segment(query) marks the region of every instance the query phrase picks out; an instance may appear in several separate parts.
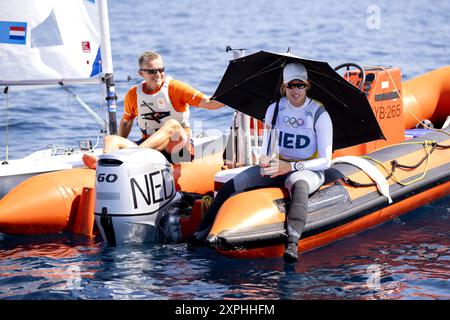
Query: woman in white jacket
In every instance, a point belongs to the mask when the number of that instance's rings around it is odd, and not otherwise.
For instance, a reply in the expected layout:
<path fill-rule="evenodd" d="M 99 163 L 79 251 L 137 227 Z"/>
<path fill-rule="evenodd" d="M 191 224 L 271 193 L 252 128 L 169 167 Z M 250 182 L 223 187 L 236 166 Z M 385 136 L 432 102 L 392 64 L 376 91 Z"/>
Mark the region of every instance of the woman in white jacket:
<path fill-rule="evenodd" d="M 324 170 L 329 168 L 331 164 L 332 148 L 332 123 L 329 115 L 321 103 L 308 97 L 307 92 L 311 86 L 305 67 L 298 63 L 291 63 L 286 65 L 283 71 L 283 81 L 281 89 L 283 97 L 267 109 L 265 120 L 265 130 L 262 150 L 267 153 L 260 157 L 260 164 L 247 169 L 228 182 L 221 188 L 201 223 L 198 229 L 188 241 L 188 245 L 192 246 L 199 245 L 205 240 L 212 226 L 214 219 L 222 204 L 234 193 L 257 187 L 284 186 L 290 191 L 291 203 L 286 220 L 287 240 L 284 258 L 286 262 L 296 262 L 298 258 L 298 242 L 305 226 L 308 209 L 308 197 L 324 183 Z"/>

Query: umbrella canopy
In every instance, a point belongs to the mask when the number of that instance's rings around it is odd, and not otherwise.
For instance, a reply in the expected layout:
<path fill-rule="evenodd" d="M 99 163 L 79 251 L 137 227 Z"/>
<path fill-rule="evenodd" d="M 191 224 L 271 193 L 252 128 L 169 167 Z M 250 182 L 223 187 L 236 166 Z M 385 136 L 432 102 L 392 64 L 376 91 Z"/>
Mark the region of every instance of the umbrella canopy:
<path fill-rule="evenodd" d="M 312 89 L 308 92 L 308 96 L 323 103 L 332 120 L 333 126 L 333 150 L 339 149 L 379 139 L 384 139 L 384 136 L 364 92 L 360 90 L 344 79 L 325 62 L 304 59 L 288 53 L 282 54 L 261 51 L 250 55 L 230 61 L 226 71 L 215 93 L 213 98 L 235 109 L 263 121 L 267 108 L 281 96 L 280 91 L 284 66 L 289 63 L 296 62 L 303 64 L 308 71 L 308 78 L 312 85 Z"/>

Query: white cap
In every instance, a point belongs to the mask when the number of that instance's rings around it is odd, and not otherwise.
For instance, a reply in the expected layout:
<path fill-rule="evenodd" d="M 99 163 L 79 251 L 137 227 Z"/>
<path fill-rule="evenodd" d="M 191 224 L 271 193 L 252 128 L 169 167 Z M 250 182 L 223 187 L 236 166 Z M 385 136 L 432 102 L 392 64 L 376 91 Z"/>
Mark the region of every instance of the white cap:
<path fill-rule="evenodd" d="M 302 64 L 298 63 L 290 63 L 285 66 L 285 67 L 283 71 L 283 80 L 286 84 L 295 79 L 297 79 L 306 82 L 308 79 L 308 77 L 306 69 Z"/>

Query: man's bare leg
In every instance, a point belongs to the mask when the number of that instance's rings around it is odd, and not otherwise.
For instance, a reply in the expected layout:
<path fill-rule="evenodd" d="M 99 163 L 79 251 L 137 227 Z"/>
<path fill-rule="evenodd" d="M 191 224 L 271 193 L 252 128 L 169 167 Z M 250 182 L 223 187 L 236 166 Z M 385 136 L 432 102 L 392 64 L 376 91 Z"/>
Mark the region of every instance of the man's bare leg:
<path fill-rule="evenodd" d="M 104 146 L 103 153 L 107 153 L 115 151 L 120 149 L 127 148 L 136 147 L 137 144 L 127 139 L 120 136 L 115 135 L 111 135 L 104 138 Z M 83 163 L 88 167 L 92 169 L 96 169 L 97 161 L 97 156 L 90 154 L 84 154 L 82 158 Z"/>
<path fill-rule="evenodd" d="M 179 152 L 189 141 L 186 133 L 184 129 L 178 121 L 173 119 L 166 121 L 160 129 L 139 145 L 141 147 L 145 147 L 155 149 L 159 151 L 165 150 L 169 152 Z M 169 143 L 176 141 L 180 141 L 172 150 L 168 150 Z"/>
<path fill-rule="evenodd" d="M 173 119 L 166 121 L 161 128 L 142 143 L 139 147 L 155 149 L 159 151 L 165 150 L 169 152 L 178 153 L 189 141 L 185 131 L 179 122 Z M 104 146 L 103 153 L 107 153 L 115 151 L 119 149 L 135 147 L 138 145 L 130 140 L 116 135 L 109 136 L 106 136 L 104 140 Z M 85 154 L 82 159 L 85 165 L 92 169 L 96 169 L 97 161 L 97 157 L 90 154 Z M 171 141 L 181 141 L 171 150 L 167 150 Z"/>
<path fill-rule="evenodd" d="M 105 136 L 104 143 L 103 153 L 109 153 L 120 149 L 136 147 L 138 146 L 136 143 L 126 138 L 116 135 L 111 135 L 109 136 Z"/>

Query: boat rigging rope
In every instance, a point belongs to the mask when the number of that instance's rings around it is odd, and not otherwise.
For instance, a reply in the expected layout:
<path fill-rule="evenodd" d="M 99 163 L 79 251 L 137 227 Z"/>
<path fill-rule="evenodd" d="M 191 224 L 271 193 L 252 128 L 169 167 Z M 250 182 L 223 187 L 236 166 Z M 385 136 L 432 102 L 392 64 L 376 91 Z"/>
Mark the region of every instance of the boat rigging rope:
<path fill-rule="evenodd" d="M 9 154 L 9 107 L 9 88 L 7 85 L 4 90 L 4 94 L 6 95 L 6 109 L 5 107 L 6 112 L 5 116 L 6 120 L 5 131 L 5 160 L 0 164 L 8 164 Z"/>
<path fill-rule="evenodd" d="M 92 108 L 83 101 L 80 96 L 79 96 L 74 92 L 62 83 L 59 83 L 68 94 L 67 106 L 70 107 L 70 97 L 73 96 L 75 100 L 100 126 L 101 128 L 101 132 L 102 132 L 107 129 L 106 128 L 106 122 L 97 115 L 92 109 Z"/>
<path fill-rule="evenodd" d="M 423 144 L 424 149 L 426 154 L 417 164 L 413 165 L 403 165 L 394 160 L 391 161 L 392 169 L 390 170 L 387 168 L 379 161 L 370 157 L 364 157 L 377 163 L 381 166 L 391 175 L 393 180 L 399 184 L 403 186 L 407 186 L 419 181 L 423 179 L 426 175 L 429 169 L 429 162 L 431 154 L 436 148 L 437 146 L 436 142 L 427 140 Z M 407 169 L 415 169 L 419 167 L 425 160 L 426 162 L 425 168 L 421 176 L 411 181 L 407 182 L 402 181 L 396 176 L 394 172 L 397 167 Z M 428 148 L 430 145 L 431 149 L 429 151 Z"/>
<path fill-rule="evenodd" d="M 85 103 L 78 95 L 66 86 L 61 82 L 60 83 L 60 84 L 68 94 L 67 101 L 67 106 L 70 107 L 70 97 L 73 96 L 80 106 L 92 116 L 94 120 L 96 120 L 99 125 L 100 123 L 100 133 L 103 135 L 106 131 L 106 121 L 102 119 L 92 110 L 90 106 Z M 97 140 L 96 144 L 92 147 L 92 150 L 95 150 L 99 143 L 100 139 L 100 135 L 97 135 Z M 103 97 L 103 92 L 102 87 L 104 86 L 99 85 L 100 89 L 100 97 Z M 104 110 L 102 100 L 100 100 L 100 105 L 103 110 Z M 98 83 L 101 84 L 101 82 Z"/>
<path fill-rule="evenodd" d="M 387 168 L 382 162 L 378 160 L 368 156 L 361 156 L 361 157 L 372 161 L 376 163 L 382 167 L 388 174 L 385 178 L 386 180 L 392 178 L 397 183 L 403 186 L 407 186 L 419 181 L 423 179 L 426 175 L 429 169 L 429 161 L 432 154 L 434 150 L 439 149 L 446 149 L 450 148 L 450 146 L 442 145 L 433 140 L 426 140 L 422 142 L 407 142 L 393 145 L 388 147 L 399 145 L 412 144 L 422 144 L 424 148 L 426 154 L 417 164 L 411 165 L 400 164 L 397 160 L 391 160 L 391 169 Z M 407 182 L 401 181 L 395 174 L 395 168 L 411 169 L 415 169 L 419 167 L 425 160 L 426 164 L 424 171 L 421 176 L 411 181 Z M 360 183 L 353 180 L 347 177 L 343 177 L 343 181 L 348 184 L 355 187 L 363 187 L 374 186 L 377 184 L 375 182 L 369 183 Z"/>
<path fill-rule="evenodd" d="M 96 143 L 92 148 L 92 150 L 95 150 L 97 147 L 100 141 L 100 135 L 97 135 L 97 139 Z"/>

